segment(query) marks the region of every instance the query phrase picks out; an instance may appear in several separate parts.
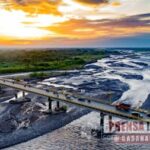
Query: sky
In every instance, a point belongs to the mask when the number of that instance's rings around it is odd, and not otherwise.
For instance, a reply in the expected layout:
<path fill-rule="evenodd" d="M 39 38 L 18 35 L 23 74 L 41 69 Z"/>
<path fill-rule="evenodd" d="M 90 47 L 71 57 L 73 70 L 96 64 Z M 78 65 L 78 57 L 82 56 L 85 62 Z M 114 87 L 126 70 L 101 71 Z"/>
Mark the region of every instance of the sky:
<path fill-rule="evenodd" d="M 0 0 L 0 47 L 150 47 L 150 0 Z"/>

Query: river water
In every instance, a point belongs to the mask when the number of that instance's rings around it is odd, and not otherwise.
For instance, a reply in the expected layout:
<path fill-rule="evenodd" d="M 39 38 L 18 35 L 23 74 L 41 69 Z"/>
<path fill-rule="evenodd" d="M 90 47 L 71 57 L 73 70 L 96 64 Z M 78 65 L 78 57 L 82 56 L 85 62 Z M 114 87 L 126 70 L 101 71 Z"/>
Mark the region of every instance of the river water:
<path fill-rule="evenodd" d="M 91 134 L 91 130 L 99 128 L 99 113 L 95 112 L 92 112 L 86 115 L 59 129 L 24 143 L 16 145 L 6 149 L 7 150 L 110 150 L 127 150 L 125 149 L 134 150 L 149 150 L 150 144 L 119 144 L 115 142 L 112 137 L 108 138 L 101 139 L 96 137 Z M 118 100 L 121 101 L 126 101 L 136 108 L 141 107 L 145 107 L 145 103 L 148 104 L 150 103 L 150 95 L 149 97 L 150 91 L 150 51 L 142 52 L 131 51 L 127 51 L 122 53 L 121 55 L 111 55 L 111 57 L 100 60 L 93 65 L 104 67 L 104 71 L 100 73 L 96 72 L 88 78 L 101 78 L 118 79 L 123 82 L 129 85 L 129 90 L 125 91 L 122 95 Z M 64 77 L 63 80 L 67 80 Z M 81 74 L 80 79 L 81 81 Z"/>

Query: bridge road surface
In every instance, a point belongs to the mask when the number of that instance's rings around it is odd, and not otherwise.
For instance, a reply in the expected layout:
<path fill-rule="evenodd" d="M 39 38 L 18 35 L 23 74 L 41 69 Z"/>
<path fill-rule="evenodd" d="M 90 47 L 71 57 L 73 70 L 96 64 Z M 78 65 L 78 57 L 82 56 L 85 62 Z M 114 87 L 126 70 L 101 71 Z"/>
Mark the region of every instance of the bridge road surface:
<path fill-rule="evenodd" d="M 140 115 L 142 115 L 142 117 L 137 117 L 133 115 L 132 116 L 132 112 L 136 112 L 139 113 L 139 111 L 133 110 L 133 109 L 129 111 L 123 111 L 116 109 L 116 107 L 112 105 L 105 103 L 100 102 L 102 101 L 95 101 L 91 100 L 90 102 L 85 99 L 85 101 L 80 101 L 77 99 L 73 100 L 66 98 L 64 94 L 56 93 L 55 94 L 52 92 L 46 90 L 31 86 L 30 84 L 26 84 L 12 80 L 0 78 L 0 84 L 6 86 L 13 88 L 18 89 L 22 91 L 23 91 L 40 95 L 44 96 L 49 97 L 53 100 L 54 100 L 67 103 L 74 105 L 75 105 L 91 109 L 95 111 L 102 112 L 109 115 L 119 117 L 119 118 L 130 119 L 139 121 L 144 122 L 150 122 L 150 119 L 145 112 L 140 112 Z"/>

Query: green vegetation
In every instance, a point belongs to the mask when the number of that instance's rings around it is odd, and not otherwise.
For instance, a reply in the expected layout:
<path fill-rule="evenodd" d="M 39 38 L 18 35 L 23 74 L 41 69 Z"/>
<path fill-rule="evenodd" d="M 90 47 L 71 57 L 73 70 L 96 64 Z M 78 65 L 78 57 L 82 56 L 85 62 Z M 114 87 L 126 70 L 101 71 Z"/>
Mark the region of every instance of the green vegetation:
<path fill-rule="evenodd" d="M 43 79 L 49 77 L 58 76 L 62 76 L 67 74 L 67 72 L 35 72 L 31 73 L 29 77 L 32 78 Z"/>
<path fill-rule="evenodd" d="M 45 50 L 1 50 L 0 53 L 0 73 L 11 73 L 35 71 L 57 70 L 61 70 L 76 69 L 82 68 L 87 63 L 95 61 L 95 60 L 103 58 L 105 54 L 103 50 L 91 49 L 69 49 L 65 50 L 61 49 L 53 50 L 47 49 Z M 44 77 L 47 75 L 44 73 L 34 73 L 30 75 L 36 77 L 37 76 Z"/>
<path fill-rule="evenodd" d="M 68 108 L 66 105 L 63 105 L 60 109 L 61 111 L 66 112 Z"/>
<path fill-rule="evenodd" d="M 40 72 L 34 72 L 30 74 L 30 77 L 33 78 L 44 78 L 48 77 L 48 73 Z"/>

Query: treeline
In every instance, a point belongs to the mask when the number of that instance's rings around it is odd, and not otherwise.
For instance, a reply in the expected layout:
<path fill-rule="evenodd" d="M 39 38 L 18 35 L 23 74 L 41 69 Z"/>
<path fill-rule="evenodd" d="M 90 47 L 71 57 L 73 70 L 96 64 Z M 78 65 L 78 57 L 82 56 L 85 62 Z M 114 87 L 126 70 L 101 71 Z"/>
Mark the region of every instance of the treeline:
<path fill-rule="evenodd" d="M 76 69 L 81 68 L 87 63 L 100 59 L 105 56 L 105 52 L 103 50 L 93 49 L 69 49 L 63 50 L 65 49 L 60 49 L 54 50 L 47 49 L 43 50 L 1 50 L 0 53 L 0 73 L 14 73 L 19 72 L 38 71 L 50 70 L 63 69 Z"/>

